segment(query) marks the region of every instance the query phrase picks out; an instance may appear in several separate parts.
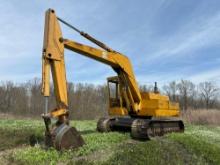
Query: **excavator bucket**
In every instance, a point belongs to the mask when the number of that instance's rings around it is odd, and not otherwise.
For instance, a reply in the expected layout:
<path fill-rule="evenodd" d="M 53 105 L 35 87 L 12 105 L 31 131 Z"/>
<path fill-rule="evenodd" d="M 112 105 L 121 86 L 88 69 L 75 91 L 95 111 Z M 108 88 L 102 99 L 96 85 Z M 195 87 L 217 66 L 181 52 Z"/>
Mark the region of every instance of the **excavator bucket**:
<path fill-rule="evenodd" d="M 65 124 L 62 124 L 54 130 L 55 137 L 54 142 L 54 147 L 58 150 L 70 149 L 74 149 L 80 147 L 85 144 L 85 143 L 79 132 L 77 131 L 75 127 L 71 127 Z"/>
<path fill-rule="evenodd" d="M 51 122 L 50 123 L 50 118 L 44 118 L 45 123 L 46 127 L 45 138 L 45 145 L 48 147 L 53 147 L 57 149 L 58 150 L 75 149 L 84 145 L 85 143 L 82 137 L 75 127 L 72 127 L 64 123 L 58 126 L 55 126 L 51 128 L 53 129 L 49 129 Z"/>

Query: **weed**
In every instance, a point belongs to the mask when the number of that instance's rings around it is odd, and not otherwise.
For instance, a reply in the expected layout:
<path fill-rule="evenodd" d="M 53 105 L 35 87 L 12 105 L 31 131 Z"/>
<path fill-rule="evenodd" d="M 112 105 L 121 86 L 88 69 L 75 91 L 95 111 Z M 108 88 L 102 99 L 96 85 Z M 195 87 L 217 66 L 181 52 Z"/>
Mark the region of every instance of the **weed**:
<path fill-rule="evenodd" d="M 44 125 L 42 121 L 32 120 L 0 120 L 0 148 L 4 154 L 2 154 L 0 154 L 0 165 L 4 155 L 4 159 L 7 160 L 8 164 L 12 163 L 17 164 L 57 164 L 61 163 L 68 164 L 134 164 L 172 164 L 170 165 L 179 164 L 220 164 L 220 127 L 200 125 L 193 125 L 187 124 L 185 133 L 181 134 L 177 133 L 170 134 L 160 138 L 156 138 L 150 141 L 142 142 L 132 140 L 129 133 L 119 133 L 115 132 L 105 133 L 98 133 L 96 130 L 96 121 L 77 121 L 71 122 L 71 125 L 77 128 L 81 133 L 86 143 L 83 147 L 75 150 L 71 150 L 60 152 L 53 149 L 45 150 L 39 145 L 31 148 L 28 144 L 28 137 L 33 134 L 37 137 L 39 141 L 43 140 Z M 9 148 L 15 148 L 7 152 L 3 152 Z"/>

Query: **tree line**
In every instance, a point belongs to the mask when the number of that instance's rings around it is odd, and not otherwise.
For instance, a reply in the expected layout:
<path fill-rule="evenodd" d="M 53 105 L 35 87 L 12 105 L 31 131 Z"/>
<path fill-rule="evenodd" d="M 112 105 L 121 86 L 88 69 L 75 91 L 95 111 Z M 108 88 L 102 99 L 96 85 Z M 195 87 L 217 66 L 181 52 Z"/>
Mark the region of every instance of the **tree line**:
<path fill-rule="evenodd" d="M 0 113 L 9 113 L 14 115 L 34 117 L 39 117 L 44 111 L 44 99 L 41 93 L 41 79 L 35 78 L 25 83 L 16 84 L 10 81 L 1 82 L 0 87 Z M 174 101 L 179 102 L 180 106 L 182 110 L 193 109 L 220 109 L 220 101 L 218 97 L 220 93 L 219 87 L 213 82 L 202 82 L 196 85 L 190 81 L 186 80 L 182 80 L 178 82 L 173 81 L 163 86 L 160 90 L 160 92 L 169 96 L 170 100 Z M 108 91 L 106 85 L 99 85 L 76 83 L 78 84 L 68 83 L 68 91 L 69 107 L 71 118 L 76 119 L 93 119 L 98 118 L 107 114 L 108 102 Z M 49 99 L 49 108 L 51 109 L 55 108 L 56 104 L 54 94 L 51 86 L 51 96 Z M 140 85 L 140 91 L 153 92 L 153 86 L 151 85 Z"/>

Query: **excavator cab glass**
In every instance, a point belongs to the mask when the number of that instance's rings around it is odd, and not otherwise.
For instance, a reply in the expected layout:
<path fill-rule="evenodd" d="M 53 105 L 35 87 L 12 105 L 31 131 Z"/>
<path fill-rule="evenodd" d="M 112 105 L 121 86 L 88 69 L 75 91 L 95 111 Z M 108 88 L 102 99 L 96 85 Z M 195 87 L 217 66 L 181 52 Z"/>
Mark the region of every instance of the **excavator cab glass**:
<path fill-rule="evenodd" d="M 109 103 L 110 107 L 119 107 L 121 106 L 120 101 L 120 97 L 119 86 L 119 82 L 117 77 L 111 77 L 109 78 L 108 79 L 108 85 L 109 99 Z"/>

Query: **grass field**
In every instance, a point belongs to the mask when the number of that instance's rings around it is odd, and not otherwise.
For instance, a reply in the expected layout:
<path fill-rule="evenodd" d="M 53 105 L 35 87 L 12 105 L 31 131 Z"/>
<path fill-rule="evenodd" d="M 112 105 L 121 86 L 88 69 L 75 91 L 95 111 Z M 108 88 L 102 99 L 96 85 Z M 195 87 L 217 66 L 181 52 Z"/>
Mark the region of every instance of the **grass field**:
<path fill-rule="evenodd" d="M 77 150 L 71 151 L 59 152 L 53 149 L 47 150 L 43 149 L 41 144 L 43 139 L 43 134 L 44 126 L 42 121 L 34 120 L 8 120 L 4 119 L 0 121 L 0 164 L 46 164 L 115 164 L 123 164 L 127 165 L 140 164 L 169 164 L 173 165 L 180 164 L 213 164 L 220 165 L 220 126 L 186 125 L 186 130 L 184 134 L 173 133 L 160 138 L 145 142 L 136 141 L 131 139 L 129 133 L 118 133 L 114 132 L 108 133 L 100 133 L 96 132 L 96 121 L 75 121 L 72 125 L 76 127 L 81 133 L 87 144 Z M 28 146 L 29 138 L 33 134 L 35 134 L 39 141 L 39 145 L 32 147 Z"/>

